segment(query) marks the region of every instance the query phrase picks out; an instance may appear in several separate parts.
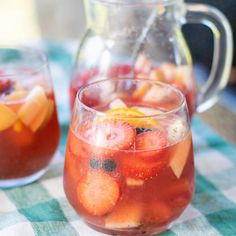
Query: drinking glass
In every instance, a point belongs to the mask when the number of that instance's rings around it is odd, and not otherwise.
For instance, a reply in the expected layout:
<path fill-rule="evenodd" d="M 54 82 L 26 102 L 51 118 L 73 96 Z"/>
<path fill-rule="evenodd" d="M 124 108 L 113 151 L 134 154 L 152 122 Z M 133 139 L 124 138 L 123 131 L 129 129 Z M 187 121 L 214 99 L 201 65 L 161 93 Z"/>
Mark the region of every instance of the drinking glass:
<path fill-rule="evenodd" d="M 46 56 L 42 52 L 28 48 L 19 47 L 17 48 L 1 48 L 0 51 L 0 187 L 13 187 L 27 184 L 36 180 L 44 174 L 57 148 L 60 134 L 55 101 L 50 73 Z"/>
<path fill-rule="evenodd" d="M 105 233 L 119 235 L 150 235 L 162 232 L 168 228 L 175 219 L 179 217 L 190 202 L 194 192 L 194 167 L 192 142 L 189 117 L 185 97 L 178 89 L 167 84 L 155 81 L 124 78 L 114 79 L 109 78 L 83 87 L 78 92 L 73 110 L 67 145 L 64 173 L 64 189 L 69 202 L 85 222 L 94 229 Z"/>

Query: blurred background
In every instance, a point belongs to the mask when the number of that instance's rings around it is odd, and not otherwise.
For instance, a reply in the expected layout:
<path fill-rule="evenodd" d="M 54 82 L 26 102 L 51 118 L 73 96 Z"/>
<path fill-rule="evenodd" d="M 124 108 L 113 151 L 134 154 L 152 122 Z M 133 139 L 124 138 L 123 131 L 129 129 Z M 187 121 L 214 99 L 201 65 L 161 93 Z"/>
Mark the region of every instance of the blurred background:
<path fill-rule="evenodd" d="M 73 42 L 71 49 L 72 55 L 75 54 L 79 44 L 79 40 L 85 29 L 85 20 L 83 0 L 0 0 L 0 45 L 11 44 L 27 44 L 27 42 L 38 42 L 43 41 L 57 43 L 57 44 L 64 43 Z M 233 65 L 229 84 L 226 92 L 224 92 L 220 103 L 200 116 L 200 117 L 227 138 L 236 144 L 236 70 Z M 183 29 L 193 57 L 195 64 L 202 64 L 208 74 L 211 62 L 213 47 L 213 41 L 212 36 L 208 29 L 202 26 L 188 25 Z M 187 0 L 187 2 L 202 3 L 213 5 L 222 11 L 230 21 L 234 36 L 236 38 L 236 0 Z M 196 40 L 200 34 L 202 40 Z M 236 53 L 234 48 L 234 65 Z"/>

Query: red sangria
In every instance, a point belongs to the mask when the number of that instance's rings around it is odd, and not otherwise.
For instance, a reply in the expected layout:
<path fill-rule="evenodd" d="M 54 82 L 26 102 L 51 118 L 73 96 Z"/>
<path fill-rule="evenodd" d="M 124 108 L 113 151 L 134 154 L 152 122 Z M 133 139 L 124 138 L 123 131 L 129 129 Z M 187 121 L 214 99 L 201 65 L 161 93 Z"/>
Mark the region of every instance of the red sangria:
<path fill-rule="evenodd" d="M 190 202 L 194 192 L 194 169 L 192 139 L 187 108 L 185 99 L 181 92 L 172 86 L 163 83 L 150 80 L 130 79 L 123 79 L 105 80 L 93 83 L 81 89 L 75 102 L 69 133 L 66 154 L 64 173 L 64 190 L 70 203 L 87 224 L 96 230 L 109 234 L 128 235 L 152 235 L 166 230 L 174 220 L 178 218 Z"/>
<path fill-rule="evenodd" d="M 59 140 L 59 126 L 57 117 L 56 104 L 50 78 L 46 64 L 42 64 L 42 67 L 35 67 L 40 65 L 40 62 L 46 63 L 41 54 L 29 49 L 1 49 L 1 56 L 5 55 L 3 59 L 5 65 L 1 68 L 0 81 L 0 172 L 0 187 L 10 187 L 17 186 L 29 183 L 40 177 L 46 170 L 57 148 Z M 28 58 L 31 62 L 26 60 Z"/>

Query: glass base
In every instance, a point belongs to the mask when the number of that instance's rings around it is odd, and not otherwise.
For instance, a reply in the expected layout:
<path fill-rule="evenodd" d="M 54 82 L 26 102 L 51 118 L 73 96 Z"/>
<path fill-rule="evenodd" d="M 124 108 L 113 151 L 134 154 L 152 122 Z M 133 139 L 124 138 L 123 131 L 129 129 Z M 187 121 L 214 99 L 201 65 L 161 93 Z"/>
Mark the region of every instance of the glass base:
<path fill-rule="evenodd" d="M 44 175 L 48 168 L 47 167 L 37 172 L 32 175 L 21 178 L 16 179 L 0 180 L 0 188 L 8 188 L 17 187 L 29 184 L 35 181 L 41 177 L 43 175 Z"/>
<path fill-rule="evenodd" d="M 149 228 L 143 227 L 123 229 L 110 229 L 104 228 L 85 222 L 88 226 L 97 231 L 100 232 L 111 235 L 117 236 L 121 235 L 128 236 L 134 236 L 132 235 L 139 236 L 147 236 L 156 235 L 161 233 L 169 229 L 172 225 L 173 224 L 169 224 L 157 227 L 151 227 Z"/>

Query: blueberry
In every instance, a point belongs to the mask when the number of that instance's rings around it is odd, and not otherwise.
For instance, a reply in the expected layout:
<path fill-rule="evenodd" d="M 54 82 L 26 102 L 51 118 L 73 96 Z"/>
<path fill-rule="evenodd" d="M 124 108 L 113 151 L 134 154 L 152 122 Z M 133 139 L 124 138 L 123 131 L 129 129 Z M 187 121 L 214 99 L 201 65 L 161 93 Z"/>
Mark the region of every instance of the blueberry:
<path fill-rule="evenodd" d="M 105 171 L 110 172 L 114 171 L 115 170 L 117 165 L 116 166 L 116 162 L 112 159 L 108 159 L 104 160 L 104 161 L 102 166 Z"/>
<path fill-rule="evenodd" d="M 136 128 L 136 133 L 137 135 L 142 133 L 145 132 L 151 131 L 151 129 L 147 128 Z"/>
<path fill-rule="evenodd" d="M 94 169 L 99 169 L 100 167 L 100 161 L 97 159 L 90 159 L 90 167 Z"/>

